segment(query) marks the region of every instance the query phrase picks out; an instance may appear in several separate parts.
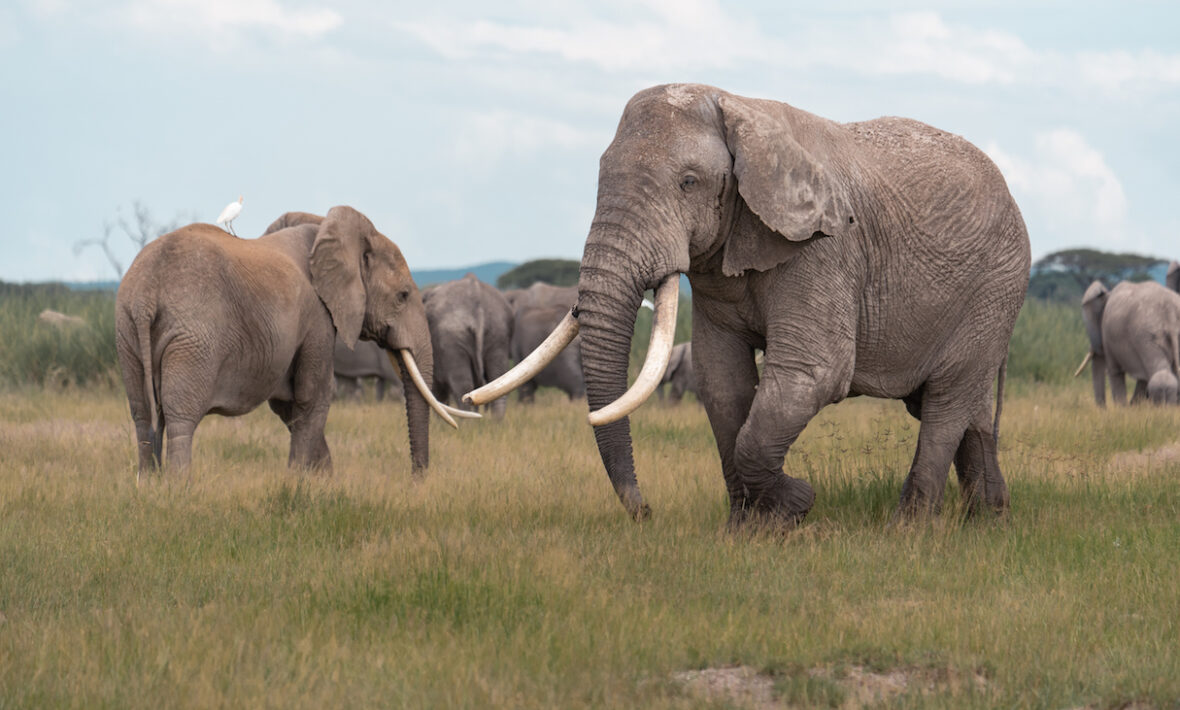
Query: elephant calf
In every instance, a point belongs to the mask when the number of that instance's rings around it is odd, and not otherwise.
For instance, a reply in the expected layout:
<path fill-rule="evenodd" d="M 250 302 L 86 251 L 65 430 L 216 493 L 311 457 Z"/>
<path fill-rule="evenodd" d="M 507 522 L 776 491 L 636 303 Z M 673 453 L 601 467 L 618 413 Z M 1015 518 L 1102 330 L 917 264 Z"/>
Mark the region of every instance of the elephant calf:
<path fill-rule="evenodd" d="M 686 392 L 696 392 L 692 364 L 692 348 L 691 343 L 681 343 L 673 346 L 667 368 L 660 382 L 660 386 L 657 390 L 657 394 L 660 399 L 664 399 L 664 385 L 669 385 L 669 400 L 674 404 L 680 402 Z"/>
<path fill-rule="evenodd" d="M 355 208 L 333 207 L 324 217 L 295 212 L 282 216 L 262 238 L 242 240 L 208 224 L 191 224 L 151 242 L 138 254 L 120 285 L 116 299 L 117 351 L 138 441 L 140 474 L 157 466 L 167 431 L 167 467 L 182 470 L 190 464 L 193 433 L 205 414 L 242 415 L 266 401 L 291 432 L 289 464 L 329 469 L 332 463 L 323 431 L 333 393 L 333 349 L 337 334 L 349 348 L 363 338 L 401 355 L 402 372 L 432 377 L 433 354 L 422 300 L 401 251 Z M 406 401 L 412 465 L 418 473 L 428 468 L 428 408 L 437 406 L 427 388 L 407 392 Z"/>
<path fill-rule="evenodd" d="M 1155 282 L 1120 282 L 1110 291 L 1099 281 L 1094 281 L 1084 294 L 1082 304 L 1083 316 L 1091 348 L 1086 358 L 1092 360 L 1092 376 L 1094 399 L 1100 407 L 1106 402 L 1105 382 L 1109 376 L 1112 399 L 1116 405 L 1127 404 L 1125 375 L 1137 381 L 1131 403 L 1147 398 L 1155 404 L 1174 404 L 1178 402 L 1178 378 L 1180 374 L 1180 294 Z"/>

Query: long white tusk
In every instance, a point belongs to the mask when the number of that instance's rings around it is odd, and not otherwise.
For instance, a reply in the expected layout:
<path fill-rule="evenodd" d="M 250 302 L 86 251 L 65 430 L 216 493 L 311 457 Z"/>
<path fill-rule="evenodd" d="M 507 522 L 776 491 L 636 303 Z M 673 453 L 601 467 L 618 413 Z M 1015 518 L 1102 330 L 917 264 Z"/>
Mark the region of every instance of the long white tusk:
<path fill-rule="evenodd" d="M 660 284 L 656 292 L 652 328 L 647 354 L 642 370 L 631 388 L 615 401 L 589 414 L 589 423 L 594 426 L 602 426 L 626 417 L 648 399 L 659 385 L 669 362 L 674 338 L 677 314 L 680 273 L 672 273 Z"/>
<path fill-rule="evenodd" d="M 535 377 L 544 367 L 554 360 L 577 335 L 579 327 L 571 309 L 542 343 L 516 366 L 498 378 L 487 384 L 464 395 L 462 400 L 474 405 L 483 405 L 509 393 Z"/>
<path fill-rule="evenodd" d="M 471 419 L 481 419 L 482 415 L 477 412 L 464 410 L 452 407 L 442 402 L 442 407 L 449 413 L 457 417 Z"/>
<path fill-rule="evenodd" d="M 399 349 L 399 353 L 415 386 L 434 411 L 446 422 L 454 428 L 458 428 L 457 424 L 441 403 L 435 398 L 423 378 L 410 351 L 406 349 Z"/>
<path fill-rule="evenodd" d="M 1076 378 L 1082 371 L 1085 367 L 1087 363 L 1091 360 L 1093 354 L 1091 350 L 1090 352 L 1088 352 L 1083 360 L 1073 375 Z"/>

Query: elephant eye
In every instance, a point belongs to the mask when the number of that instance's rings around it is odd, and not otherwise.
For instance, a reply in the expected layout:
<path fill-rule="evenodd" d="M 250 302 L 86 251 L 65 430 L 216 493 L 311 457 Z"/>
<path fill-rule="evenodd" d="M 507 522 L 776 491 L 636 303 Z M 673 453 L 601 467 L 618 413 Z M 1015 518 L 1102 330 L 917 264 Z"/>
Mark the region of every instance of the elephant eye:
<path fill-rule="evenodd" d="M 403 290 L 398 292 L 397 296 L 397 300 L 398 304 L 404 304 L 408 300 L 409 296 L 409 290 Z"/>
<path fill-rule="evenodd" d="M 686 192 L 691 191 L 696 185 L 698 181 L 696 175 L 688 174 L 683 177 L 680 184 L 680 189 Z"/>

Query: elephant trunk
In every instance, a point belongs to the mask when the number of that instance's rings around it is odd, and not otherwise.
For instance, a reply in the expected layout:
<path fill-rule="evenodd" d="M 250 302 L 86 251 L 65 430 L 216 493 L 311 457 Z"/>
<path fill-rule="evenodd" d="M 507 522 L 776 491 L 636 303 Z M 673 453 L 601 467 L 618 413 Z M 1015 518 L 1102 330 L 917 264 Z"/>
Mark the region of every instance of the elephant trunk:
<path fill-rule="evenodd" d="M 429 426 L 432 407 L 426 396 L 414 382 L 416 373 L 427 383 L 433 381 L 434 356 L 430 335 L 423 316 L 421 327 L 413 329 L 414 335 L 408 338 L 409 348 L 402 342 L 388 344 L 391 353 L 389 358 L 398 366 L 403 384 L 413 476 L 423 476 L 429 465 Z M 401 357 L 395 357 L 392 353 L 399 353 Z"/>
<path fill-rule="evenodd" d="M 636 314 L 646 289 L 676 269 L 670 268 L 664 259 L 645 257 L 633 232 L 623 228 L 596 225 L 591 228 L 580 271 L 577 317 L 581 339 L 582 365 L 589 407 L 592 414 L 620 399 L 627 390 L 628 367 Z M 595 427 L 595 439 L 605 468 L 617 495 L 629 514 L 637 521 L 650 516 L 650 509 L 640 492 L 635 473 L 629 418 L 625 417 Z"/>

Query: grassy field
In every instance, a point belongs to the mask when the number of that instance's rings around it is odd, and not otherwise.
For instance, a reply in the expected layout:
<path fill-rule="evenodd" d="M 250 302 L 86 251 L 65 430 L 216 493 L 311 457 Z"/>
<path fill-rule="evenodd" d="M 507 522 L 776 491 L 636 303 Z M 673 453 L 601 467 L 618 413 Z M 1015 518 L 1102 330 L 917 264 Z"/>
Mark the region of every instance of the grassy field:
<path fill-rule="evenodd" d="M 645 405 L 633 419 L 640 482 L 655 512 L 651 521 L 633 524 L 613 495 L 584 420 L 586 408 L 544 391 L 533 408 L 510 407 L 506 419 L 435 428 L 427 480 L 411 483 L 403 410 L 385 403 L 334 406 L 327 429 L 336 473 L 320 477 L 286 470 L 286 430 L 265 407 L 239 419 L 207 418 L 198 431 L 191 478 L 136 483 L 130 418 L 121 392 L 113 387 L 12 389 L 0 397 L 0 707 L 725 707 L 730 705 L 1078 708 L 1175 707 L 1180 701 L 1180 409 L 1097 410 L 1079 381 L 1063 388 L 1023 383 L 1006 403 L 1000 459 L 1011 487 L 1012 513 L 1002 521 L 961 521 L 953 482 L 944 514 L 931 522 L 895 528 L 889 522 L 918 431 L 899 403 L 856 399 L 828 409 L 809 426 L 788 457 L 788 470 L 813 482 L 818 502 L 803 527 L 785 537 L 733 537 L 724 532 L 726 505 L 711 435 L 700 407 Z M 735 666 L 751 669 L 767 694 L 708 695 L 682 672 Z"/>

